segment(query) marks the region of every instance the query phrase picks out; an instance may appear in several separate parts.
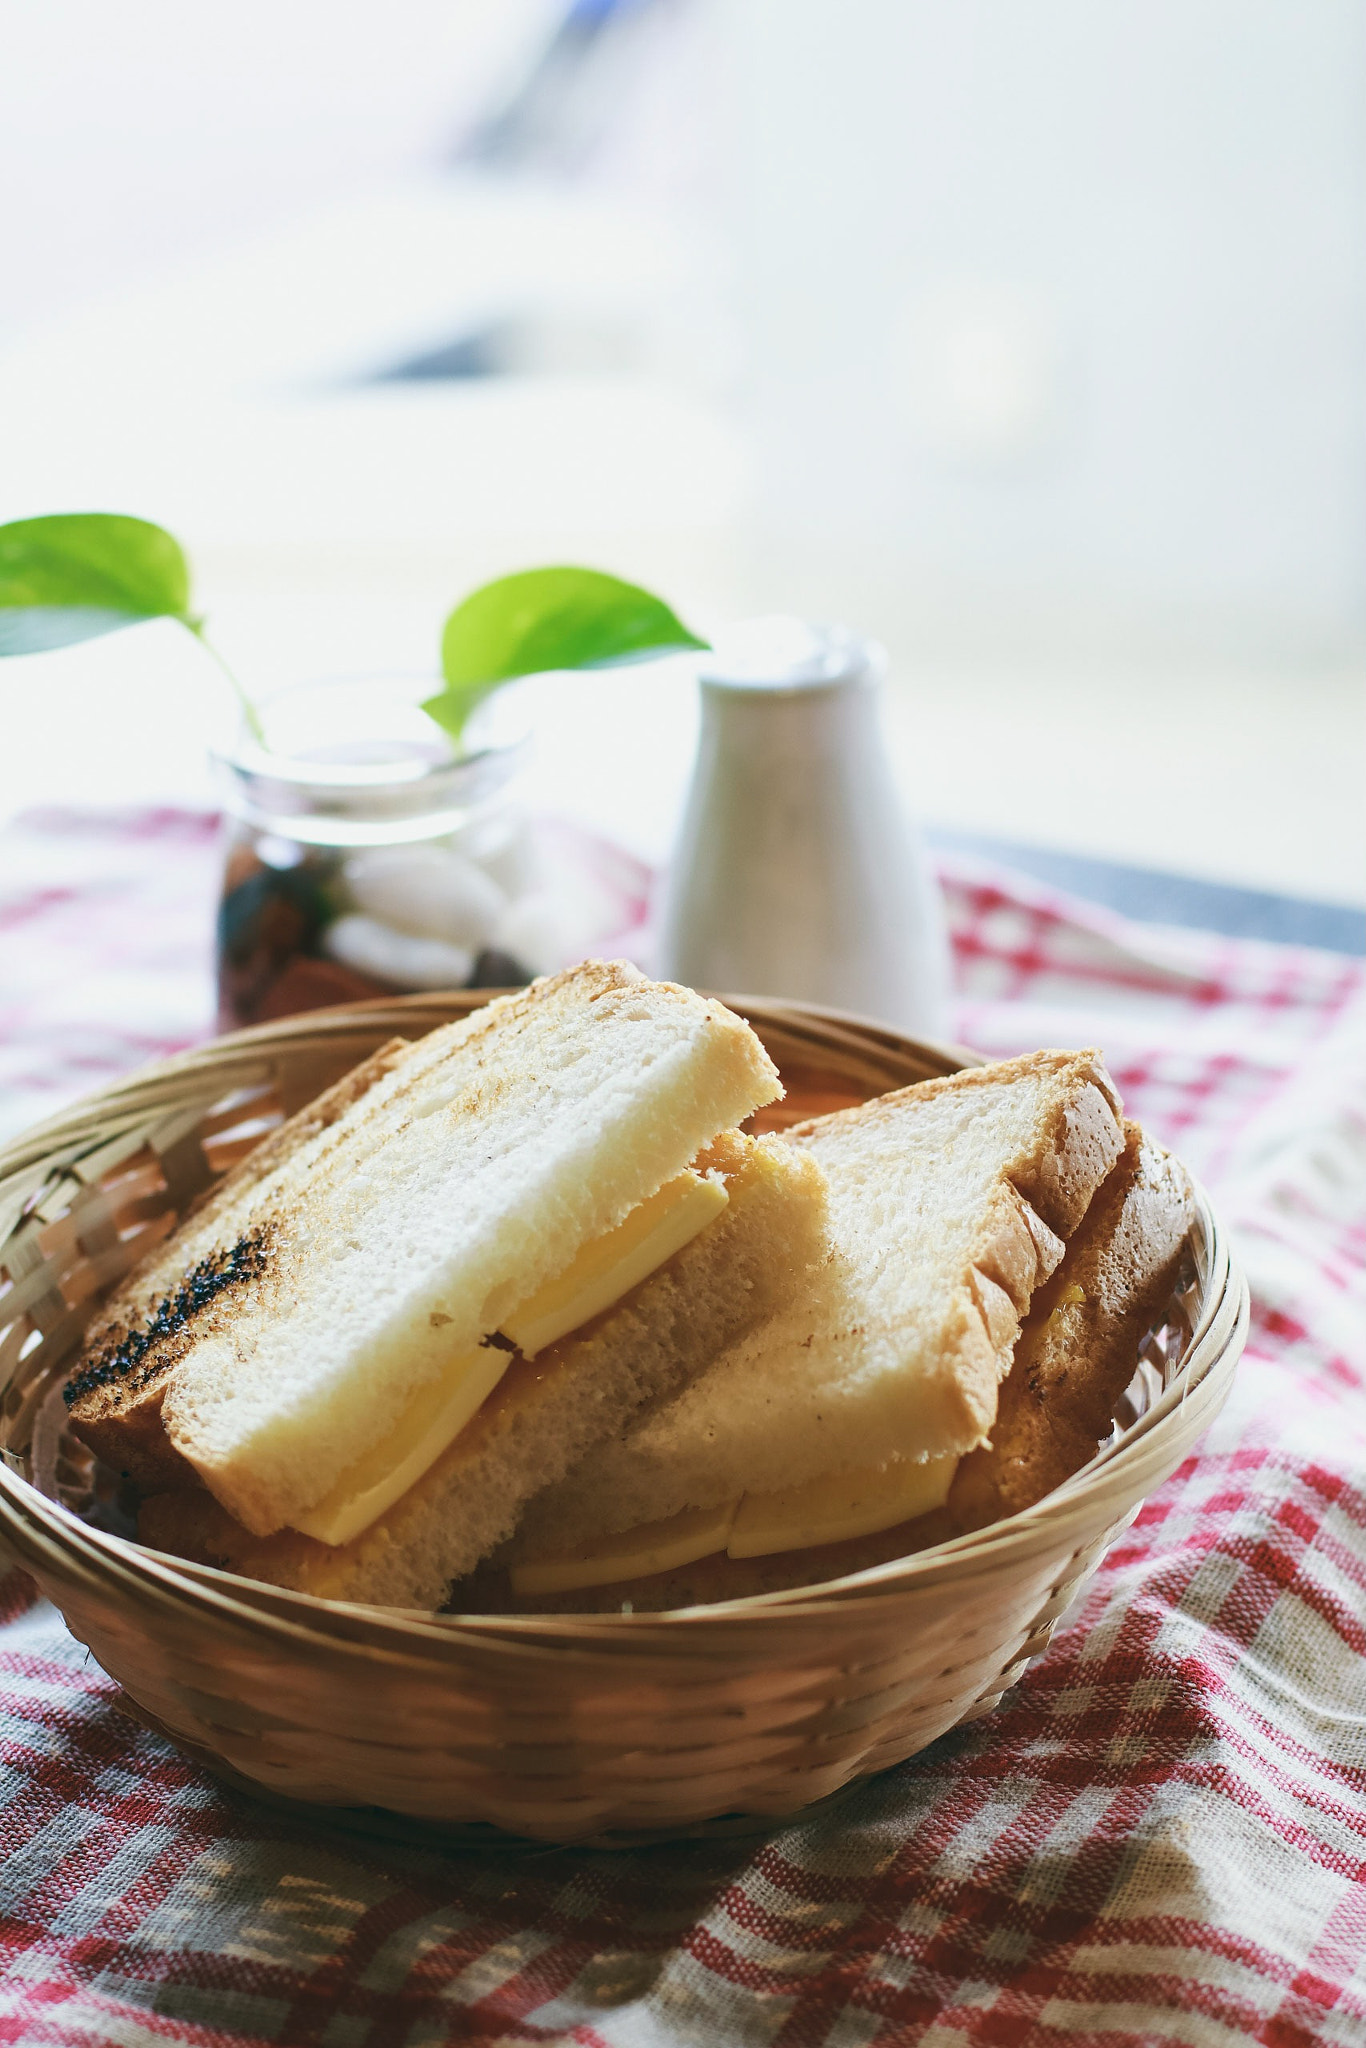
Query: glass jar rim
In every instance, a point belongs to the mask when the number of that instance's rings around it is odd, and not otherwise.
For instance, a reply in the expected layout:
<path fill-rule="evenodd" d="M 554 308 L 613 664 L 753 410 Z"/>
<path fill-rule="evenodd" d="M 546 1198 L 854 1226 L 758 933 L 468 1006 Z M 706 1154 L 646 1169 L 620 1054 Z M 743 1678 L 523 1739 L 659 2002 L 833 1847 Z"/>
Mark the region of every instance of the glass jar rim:
<path fill-rule="evenodd" d="M 441 687 L 433 675 L 389 672 L 324 677 L 287 685 L 261 703 L 268 730 L 264 743 L 243 723 L 234 743 L 210 748 L 211 767 L 227 811 L 258 829 L 318 844 L 349 845 L 424 838 L 460 828 L 529 762 L 532 742 L 527 714 L 509 693 L 500 692 L 478 708 L 470 720 L 470 742 L 457 754 L 439 727 L 420 708 L 422 698 Z M 347 700 L 348 718 L 330 728 L 326 715 Z M 319 731 L 309 736 L 309 706 L 323 717 Z M 271 744 L 272 717 L 287 744 Z M 365 724 L 366 706 L 373 707 L 373 725 Z"/>

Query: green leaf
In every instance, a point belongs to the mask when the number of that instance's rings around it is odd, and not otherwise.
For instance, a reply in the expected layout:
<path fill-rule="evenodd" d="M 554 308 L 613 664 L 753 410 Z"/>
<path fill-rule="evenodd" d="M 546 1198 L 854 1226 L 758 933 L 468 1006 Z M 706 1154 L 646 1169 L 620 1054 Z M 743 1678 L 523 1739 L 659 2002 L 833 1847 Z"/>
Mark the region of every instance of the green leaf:
<path fill-rule="evenodd" d="M 445 690 L 422 706 L 457 742 L 474 707 L 502 683 L 524 675 L 610 664 L 667 649 L 703 648 L 708 644 L 691 633 L 667 605 L 644 589 L 598 571 L 563 566 L 522 572 L 487 583 L 467 598 L 448 616 L 441 641 Z"/>
<path fill-rule="evenodd" d="M 190 614 L 190 578 L 185 556 L 174 538 L 155 524 L 122 515 L 90 513 L 49 515 L 0 525 L 0 656 L 35 653 L 75 643 L 151 617 L 170 616 L 197 630 L 198 623 Z"/>

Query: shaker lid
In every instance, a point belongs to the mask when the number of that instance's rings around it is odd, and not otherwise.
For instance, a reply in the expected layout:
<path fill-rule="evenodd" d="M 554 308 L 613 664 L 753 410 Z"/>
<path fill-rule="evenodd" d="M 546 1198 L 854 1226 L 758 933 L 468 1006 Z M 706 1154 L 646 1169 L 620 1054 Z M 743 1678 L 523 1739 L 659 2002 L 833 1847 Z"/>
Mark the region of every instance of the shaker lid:
<path fill-rule="evenodd" d="M 843 626 L 813 623 L 794 615 L 775 614 L 734 623 L 718 633 L 713 648 L 702 657 L 698 670 L 700 682 L 712 688 L 740 691 L 795 692 L 870 681 L 880 673 L 884 657 L 880 646 Z"/>

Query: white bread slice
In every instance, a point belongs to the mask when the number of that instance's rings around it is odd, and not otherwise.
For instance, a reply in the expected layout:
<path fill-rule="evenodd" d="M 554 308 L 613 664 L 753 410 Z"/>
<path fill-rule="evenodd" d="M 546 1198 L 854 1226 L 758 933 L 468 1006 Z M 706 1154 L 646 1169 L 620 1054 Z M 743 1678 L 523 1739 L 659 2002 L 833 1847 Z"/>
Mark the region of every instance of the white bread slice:
<path fill-rule="evenodd" d="M 489 1561 L 453 1591 L 452 1604 L 469 1613 L 571 1613 L 667 1610 L 761 1595 L 831 1580 L 899 1558 L 1028 1508 L 1089 1462 L 1111 1429 L 1118 1404 L 1134 1373 L 1143 1337 L 1170 1302 L 1188 1240 L 1194 1207 L 1190 1181 L 1179 1163 L 1129 1122 L 1124 1153 L 1091 1201 L 1058 1269 L 1032 1299 L 1001 1394 L 990 1442 L 960 1460 L 945 1506 L 872 1535 L 752 1558 L 732 1558 L 721 1552 L 655 1575 L 559 1593 L 517 1596 L 505 1571 Z"/>
<path fill-rule="evenodd" d="M 104 1462 L 148 1490 L 191 1484 L 195 1475 L 162 1429 L 161 1411 L 171 1368 L 190 1341 L 192 1322 L 157 1310 L 176 1303 L 216 1270 L 226 1295 L 235 1285 L 224 1269 L 223 1247 L 235 1247 L 247 1232 L 253 1203 L 277 1184 L 291 1160 L 352 1107 L 409 1049 L 409 1041 L 398 1038 L 388 1042 L 257 1144 L 189 1213 L 177 1229 L 142 1259 L 86 1330 L 83 1352 L 64 1391 L 73 1429 Z M 176 1326 L 158 1335 L 159 1324 Z"/>
<path fill-rule="evenodd" d="M 525 1500 L 549 1480 L 559 1477 L 642 1403 L 672 1391 L 737 1335 L 771 1311 L 826 1253 L 824 1181 L 814 1159 L 772 1138 L 753 1141 L 733 1132 L 721 1135 L 699 1163 L 725 1177 L 730 1199 L 723 1214 L 609 1312 L 530 1362 L 514 1362 L 492 1398 L 409 1493 L 355 1541 L 335 1549 L 288 1530 L 264 1539 L 253 1537 L 203 1490 L 155 1495 L 143 1505 L 139 1535 L 148 1545 L 322 1597 L 431 1609 L 440 1604 L 451 1580 L 464 1575 L 513 1529 Z"/>
<path fill-rule="evenodd" d="M 827 1176 L 833 1253 L 789 1309 L 736 1344 L 670 1402 L 657 1406 L 532 1502 L 514 1540 L 513 1555 L 543 1556 L 692 1508 L 711 1508 L 750 1492 L 773 1492 L 827 1472 L 970 1451 L 988 1436 L 1022 1319 L 1123 1146 L 1117 1097 L 1098 1053 L 1043 1052 L 925 1083 L 788 1131 L 785 1139 L 817 1160 Z"/>
<path fill-rule="evenodd" d="M 161 1420 L 170 1443 L 234 1517 L 255 1534 L 268 1536 L 314 1506 L 423 1387 L 472 1350 L 503 1316 L 674 1175 L 709 1141 L 782 1092 L 774 1068 L 751 1029 L 719 1004 L 670 984 L 648 982 L 627 964 L 588 963 L 497 1002 L 407 1048 L 338 1117 L 293 1149 L 210 1228 L 209 1280 L 227 1273 L 228 1285 L 191 1289 L 167 1327 L 152 1331 L 154 1304 L 76 1367 L 75 1390 L 131 1369 L 144 1376 L 165 1359 Z M 186 1235 L 198 1247 L 205 1227 L 192 1221 Z"/>

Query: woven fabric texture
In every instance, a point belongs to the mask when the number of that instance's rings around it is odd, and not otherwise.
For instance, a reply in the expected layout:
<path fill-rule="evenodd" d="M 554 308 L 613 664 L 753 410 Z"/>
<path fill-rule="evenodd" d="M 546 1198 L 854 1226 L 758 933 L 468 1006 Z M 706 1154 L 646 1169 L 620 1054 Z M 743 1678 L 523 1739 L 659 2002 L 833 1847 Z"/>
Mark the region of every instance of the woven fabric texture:
<path fill-rule="evenodd" d="M 1207 1179 L 1254 1287 L 1253 1334 L 1230 1405 L 1201 1449 L 1143 1509 L 1041 1661 L 992 1714 L 811 1818 L 755 1839 L 611 1853 L 502 1846 L 449 1852 L 378 1841 L 325 1821 L 307 1825 L 225 1791 L 112 1709 L 112 1687 L 17 1570 L 0 1583 L 0 2042 L 393 2047 L 452 2042 L 858 2048 L 868 2043 L 1103 2048 L 1152 2043 L 1361 2044 L 1366 2029 L 1366 967 L 1333 955 L 1131 926 L 1003 872 L 952 858 L 942 869 L 958 965 L 958 1036 L 992 1054 L 1048 1043 L 1104 1045 L 1128 1105 Z M 0 1125 L 11 1130 L 208 1028 L 206 933 L 215 858 L 212 820 L 165 812 L 134 817 L 36 817 L 0 836 Z"/>

